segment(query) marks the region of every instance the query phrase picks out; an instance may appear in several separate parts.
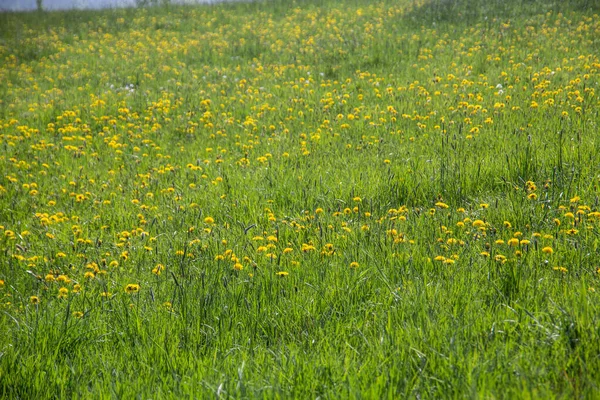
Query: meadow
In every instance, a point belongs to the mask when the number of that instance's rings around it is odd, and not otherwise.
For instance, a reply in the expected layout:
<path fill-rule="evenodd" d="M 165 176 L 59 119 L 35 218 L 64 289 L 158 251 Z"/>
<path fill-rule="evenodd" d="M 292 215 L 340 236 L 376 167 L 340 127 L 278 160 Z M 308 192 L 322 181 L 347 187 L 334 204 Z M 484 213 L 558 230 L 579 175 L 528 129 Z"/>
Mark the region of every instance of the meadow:
<path fill-rule="evenodd" d="M 600 6 L 594 1 L 512 0 L 282 1 L 267 2 L 82 11 L 0 13 L 0 397 L 13 399 L 82 398 L 600 398 L 600 101 L 595 92 L 600 81 Z"/>

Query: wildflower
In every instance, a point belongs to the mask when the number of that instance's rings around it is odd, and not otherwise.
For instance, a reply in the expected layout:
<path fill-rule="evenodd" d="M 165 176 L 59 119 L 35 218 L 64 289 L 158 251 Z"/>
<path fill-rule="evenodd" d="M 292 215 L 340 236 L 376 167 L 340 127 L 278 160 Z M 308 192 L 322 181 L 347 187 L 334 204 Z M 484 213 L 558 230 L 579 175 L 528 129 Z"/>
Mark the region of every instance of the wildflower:
<path fill-rule="evenodd" d="M 31 296 L 30 299 L 30 303 L 35 305 L 39 304 L 41 300 L 40 299 L 38 296 Z"/>
<path fill-rule="evenodd" d="M 158 264 L 157 266 L 153 268 L 151 272 L 156 275 L 160 275 L 164 267 L 162 264 Z"/>
<path fill-rule="evenodd" d="M 507 244 L 510 246 L 518 246 L 519 242 L 519 239 L 515 238 L 512 238 L 508 240 Z"/>
<path fill-rule="evenodd" d="M 211 225 L 215 223 L 214 218 L 213 218 L 209 216 L 204 219 L 204 221 L 205 223 Z"/>
<path fill-rule="evenodd" d="M 78 311 L 74 311 L 76 312 L 72 312 L 74 313 L 72 314 L 74 318 L 82 318 L 84 314 L 82 313 L 84 312 Z"/>
<path fill-rule="evenodd" d="M 349 268 L 357 268 L 359 267 L 359 263 L 354 261 L 355 262 L 351 262 L 349 266 L 351 267 Z"/>
<path fill-rule="evenodd" d="M 485 222 L 481 220 L 476 220 L 472 222 L 473 227 L 481 227 L 485 226 Z"/>
<path fill-rule="evenodd" d="M 447 209 L 449 206 L 446 204 L 442 202 L 439 202 L 435 203 L 435 206 L 442 209 Z"/>
<path fill-rule="evenodd" d="M 496 262 L 502 263 L 502 264 L 506 262 L 506 258 L 505 256 L 501 254 L 497 254 L 494 258 Z"/>
<path fill-rule="evenodd" d="M 553 254 L 554 251 L 553 251 L 552 247 L 547 246 L 542 249 L 542 252 L 549 255 Z"/>
<path fill-rule="evenodd" d="M 285 277 L 289 275 L 289 273 L 285 271 L 280 271 L 275 274 L 280 277 Z"/>
<path fill-rule="evenodd" d="M 63 287 L 62 286 L 59 290 L 58 298 L 67 298 L 68 296 L 69 290 L 67 288 Z"/>
<path fill-rule="evenodd" d="M 235 263 L 234 265 L 234 269 L 237 271 L 239 271 L 243 270 L 243 265 L 240 263 Z"/>
<path fill-rule="evenodd" d="M 131 294 L 139 292 L 140 288 L 140 285 L 138 284 L 128 284 L 125 288 L 125 292 L 129 294 Z"/>

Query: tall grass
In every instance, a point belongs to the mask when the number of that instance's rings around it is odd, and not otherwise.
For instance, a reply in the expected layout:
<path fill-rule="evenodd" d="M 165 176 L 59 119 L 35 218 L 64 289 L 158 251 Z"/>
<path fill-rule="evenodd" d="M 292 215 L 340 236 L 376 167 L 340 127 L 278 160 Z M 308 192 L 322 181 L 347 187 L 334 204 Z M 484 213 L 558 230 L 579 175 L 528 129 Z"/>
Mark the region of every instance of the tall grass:
<path fill-rule="evenodd" d="M 599 390 L 599 232 L 598 97 L 600 19 L 596 2 L 486 1 L 356 1 L 265 2 L 30 14 L 0 13 L 0 311 L 0 394 L 7 398 L 202 398 L 207 397 L 260 398 L 499 398 L 596 397 Z"/>

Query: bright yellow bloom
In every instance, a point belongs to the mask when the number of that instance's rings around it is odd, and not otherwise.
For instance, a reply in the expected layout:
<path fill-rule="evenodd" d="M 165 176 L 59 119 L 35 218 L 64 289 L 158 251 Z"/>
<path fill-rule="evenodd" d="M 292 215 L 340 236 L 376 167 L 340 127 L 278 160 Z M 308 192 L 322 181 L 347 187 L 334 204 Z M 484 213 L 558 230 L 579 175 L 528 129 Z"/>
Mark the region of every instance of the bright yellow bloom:
<path fill-rule="evenodd" d="M 125 292 L 129 294 L 131 294 L 139 292 L 140 288 L 140 285 L 138 284 L 128 284 L 125 288 Z"/>

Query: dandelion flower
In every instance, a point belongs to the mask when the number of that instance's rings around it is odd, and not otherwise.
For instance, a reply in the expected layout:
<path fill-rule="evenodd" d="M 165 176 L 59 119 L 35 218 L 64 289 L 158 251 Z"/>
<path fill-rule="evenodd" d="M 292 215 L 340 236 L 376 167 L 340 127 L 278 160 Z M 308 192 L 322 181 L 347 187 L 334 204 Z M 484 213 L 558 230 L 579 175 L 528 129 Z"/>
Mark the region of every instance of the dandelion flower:
<path fill-rule="evenodd" d="M 140 285 L 138 284 L 128 284 L 125 288 L 125 292 L 129 294 L 131 294 L 139 292 L 140 288 Z"/>

